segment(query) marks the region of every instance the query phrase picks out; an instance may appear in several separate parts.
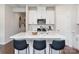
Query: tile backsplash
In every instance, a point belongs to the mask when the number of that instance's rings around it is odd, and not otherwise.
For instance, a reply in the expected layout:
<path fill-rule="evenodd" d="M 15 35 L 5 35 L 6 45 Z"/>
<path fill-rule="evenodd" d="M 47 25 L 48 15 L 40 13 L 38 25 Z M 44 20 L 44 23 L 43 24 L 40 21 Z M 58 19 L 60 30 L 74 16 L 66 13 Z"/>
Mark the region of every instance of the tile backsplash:
<path fill-rule="evenodd" d="M 50 31 L 54 31 L 55 29 L 55 25 L 50 24 L 46 25 L 41 25 L 29 24 L 29 26 L 28 30 L 31 31 L 37 31 L 37 28 L 44 27 L 42 28 L 49 29 L 49 25 L 50 26 L 52 30 Z"/>

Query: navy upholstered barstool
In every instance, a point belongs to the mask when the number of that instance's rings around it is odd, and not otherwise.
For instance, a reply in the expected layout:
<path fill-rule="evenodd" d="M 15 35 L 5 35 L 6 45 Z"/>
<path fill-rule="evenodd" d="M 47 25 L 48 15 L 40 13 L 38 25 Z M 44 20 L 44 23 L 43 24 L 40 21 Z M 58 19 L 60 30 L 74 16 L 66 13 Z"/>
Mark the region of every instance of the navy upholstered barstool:
<path fill-rule="evenodd" d="M 59 50 L 59 54 L 61 49 L 64 49 L 65 45 L 65 40 L 53 40 L 52 44 L 49 44 L 50 48 L 49 46 L 49 52 L 50 54 L 50 49 L 51 47 L 51 52 L 52 54 L 52 49 L 57 50 Z"/>
<path fill-rule="evenodd" d="M 18 50 L 18 55 L 19 53 L 19 51 L 22 50 L 26 49 L 26 54 L 27 52 L 27 47 L 28 49 L 28 53 L 29 51 L 29 44 L 27 44 L 26 40 L 13 40 L 13 44 L 14 48 Z"/>
<path fill-rule="evenodd" d="M 34 40 L 33 45 L 33 52 L 35 55 L 35 49 L 41 51 L 39 50 L 44 50 L 44 54 L 46 54 L 46 40 Z"/>

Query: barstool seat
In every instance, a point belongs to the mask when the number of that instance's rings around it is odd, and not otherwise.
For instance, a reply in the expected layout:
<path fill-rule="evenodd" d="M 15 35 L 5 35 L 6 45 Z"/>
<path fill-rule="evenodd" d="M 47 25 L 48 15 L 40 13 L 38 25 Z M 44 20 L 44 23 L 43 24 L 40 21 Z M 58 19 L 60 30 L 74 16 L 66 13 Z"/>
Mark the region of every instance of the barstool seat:
<path fill-rule="evenodd" d="M 35 49 L 40 51 L 43 50 L 44 50 L 45 55 L 46 53 L 46 40 L 34 40 L 33 45 L 33 53 L 35 53 Z"/>
<path fill-rule="evenodd" d="M 65 45 L 65 40 L 53 40 L 52 44 L 49 44 L 50 47 L 49 46 L 49 51 L 50 53 L 50 48 L 56 50 L 58 50 L 64 49 Z M 52 49 L 51 52 L 52 54 Z M 60 52 L 61 51 L 59 51 L 59 52 Z"/>
<path fill-rule="evenodd" d="M 19 50 L 23 50 L 26 49 L 26 54 L 27 52 L 27 47 L 28 49 L 28 53 L 29 51 L 29 44 L 27 44 L 26 40 L 13 40 L 13 44 L 14 48 L 18 50 L 18 54 L 19 52 Z"/>

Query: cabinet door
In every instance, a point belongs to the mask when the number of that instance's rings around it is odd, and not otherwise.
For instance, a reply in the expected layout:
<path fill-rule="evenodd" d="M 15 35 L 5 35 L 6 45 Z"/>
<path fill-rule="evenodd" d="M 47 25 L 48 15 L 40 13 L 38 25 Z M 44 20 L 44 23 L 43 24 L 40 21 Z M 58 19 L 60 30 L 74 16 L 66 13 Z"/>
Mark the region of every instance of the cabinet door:
<path fill-rule="evenodd" d="M 77 24 L 79 24 L 79 6 L 77 6 L 77 12 L 76 10 L 77 14 Z"/>
<path fill-rule="evenodd" d="M 46 19 L 46 7 L 42 7 L 41 10 L 41 17 L 42 19 Z"/>
<path fill-rule="evenodd" d="M 41 8 L 40 6 L 38 7 L 37 16 L 38 14 L 37 18 L 40 19 L 46 19 L 46 8 L 42 6 Z"/>
<path fill-rule="evenodd" d="M 79 38 L 77 36 L 76 39 L 74 40 L 74 44 L 73 42 L 75 48 L 79 49 Z"/>
<path fill-rule="evenodd" d="M 37 19 L 41 19 L 42 15 L 41 17 L 41 7 L 37 7 Z"/>
<path fill-rule="evenodd" d="M 66 39 L 66 44 L 70 46 L 72 46 L 72 44 L 73 40 L 72 42 L 73 35 L 72 37 L 72 32 L 75 27 L 72 25 L 76 23 L 72 21 L 74 20 L 75 21 L 74 17 L 75 19 L 73 8 L 74 10 L 74 6 L 69 5 L 65 5 L 63 6 L 56 6 L 56 30 L 59 30 L 59 33 L 65 35 Z M 73 28 L 73 29 L 72 30 L 72 28 Z"/>
<path fill-rule="evenodd" d="M 54 14 L 54 10 L 47 10 L 46 15 L 46 24 L 54 24 L 55 17 Z"/>
<path fill-rule="evenodd" d="M 30 10 L 29 13 L 29 24 L 37 24 L 37 11 L 35 10 Z"/>

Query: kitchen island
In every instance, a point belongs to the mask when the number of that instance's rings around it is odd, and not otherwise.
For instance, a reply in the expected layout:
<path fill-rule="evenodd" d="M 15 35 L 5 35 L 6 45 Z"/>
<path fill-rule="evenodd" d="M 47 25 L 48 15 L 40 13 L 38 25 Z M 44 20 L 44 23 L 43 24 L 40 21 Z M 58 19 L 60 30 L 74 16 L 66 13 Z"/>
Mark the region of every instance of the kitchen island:
<path fill-rule="evenodd" d="M 39 33 L 36 35 L 34 35 L 30 32 L 23 32 L 16 34 L 10 37 L 12 39 L 16 40 L 20 40 L 25 39 L 30 46 L 30 52 L 32 55 L 33 51 L 33 46 L 32 48 L 33 44 L 33 40 L 46 40 L 46 46 L 47 44 L 46 53 L 50 53 L 48 52 L 49 50 L 49 44 L 53 42 L 52 41 L 57 39 L 58 40 L 65 40 L 66 39 L 65 36 L 57 33 L 45 33 L 41 34 Z M 14 52 L 17 53 L 17 51 Z"/>

